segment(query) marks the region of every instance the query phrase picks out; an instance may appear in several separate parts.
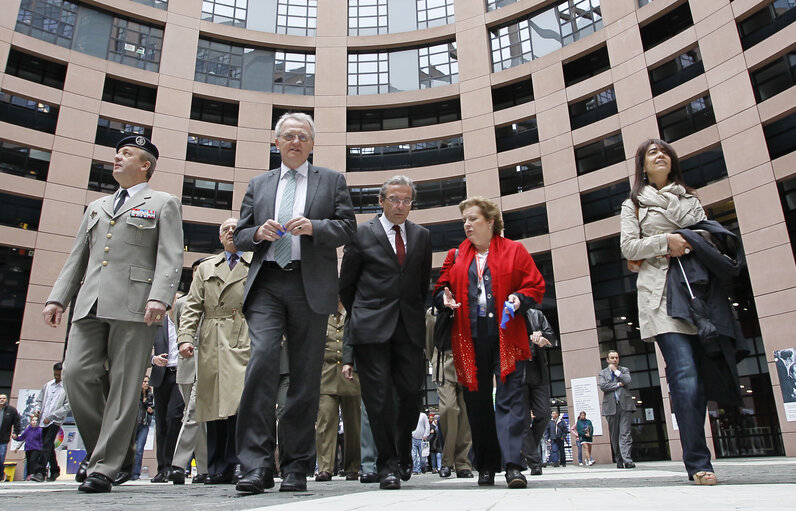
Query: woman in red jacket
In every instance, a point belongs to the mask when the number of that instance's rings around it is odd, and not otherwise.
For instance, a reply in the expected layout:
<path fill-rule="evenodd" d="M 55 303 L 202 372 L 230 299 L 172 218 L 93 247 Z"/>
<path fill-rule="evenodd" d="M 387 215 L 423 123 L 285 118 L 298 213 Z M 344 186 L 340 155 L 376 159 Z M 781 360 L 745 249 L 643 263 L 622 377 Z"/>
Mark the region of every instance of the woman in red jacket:
<path fill-rule="evenodd" d="M 459 203 L 467 239 L 459 245 L 458 251 L 449 251 L 434 293 L 436 306 L 440 309 L 447 307 L 455 310 L 451 336 L 451 343 L 458 380 L 465 388 L 464 396 L 472 432 L 475 466 L 479 472 L 478 485 L 494 485 L 495 473 L 501 470 L 501 455 L 505 464 L 507 485 L 511 488 L 526 488 L 527 482 L 521 471 L 524 467 L 521 450 L 529 416 L 523 395 L 522 381 L 524 362 L 531 357 L 527 331 L 522 316 L 528 308 L 541 302 L 544 293 L 545 283 L 532 258 L 522 244 L 502 237 L 503 222 L 500 210 L 492 200 L 475 196 Z M 515 316 L 501 328 L 501 319 L 505 312 L 513 312 Z M 498 382 L 493 407 L 493 381 Z"/>

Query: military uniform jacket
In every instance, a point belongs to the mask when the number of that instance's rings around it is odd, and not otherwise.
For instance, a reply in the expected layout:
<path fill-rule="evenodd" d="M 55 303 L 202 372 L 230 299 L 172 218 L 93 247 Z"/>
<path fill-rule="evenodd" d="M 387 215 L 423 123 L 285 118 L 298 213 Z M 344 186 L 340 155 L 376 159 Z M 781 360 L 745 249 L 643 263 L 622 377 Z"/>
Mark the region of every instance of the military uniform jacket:
<path fill-rule="evenodd" d="M 324 395 L 345 396 L 361 396 L 358 374 L 354 373 L 354 380 L 346 380 L 342 375 L 341 369 L 344 357 L 344 352 L 352 351 L 353 347 L 349 344 L 343 342 L 346 311 L 339 315 L 335 314 L 330 315 L 328 319 L 324 357 L 321 377 L 320 394 Z M 352 355 L 347 353 L 346 360 L 353 359 Z"/>
<path fill-rule="evenodd" d="M 116 214 L 113 213 L 114 194 L 96 200 L 88 205 L 69 256 L 47 300 L 66 307 L 74 295 L 78 293 L 73 313 L 73 322 L 86 317 L 95 305 L 97 318 L 143 323 L 147 300 L 155 300 L 169 305 L 173 302 L 183 263 L 183 234 L 180 202 L 175 196 L 146 186 L 126 201 Z"/>
<path fill-rule="evenodd" d="M 200 264 L 193 279 L 187 299 L 183 307 L 178 334 L 178 343 L 189 342 L 196 344 L 196 422 L 202 422 L 224 419 L 237 413 L 243 388 L 246 368 L 250 355 L 250 340 L 248 326 L 242 311 L 244 289 L 252 258 L 252 252 L 244 252 L 234 269 L 230 269 L 223 252 Z"/>

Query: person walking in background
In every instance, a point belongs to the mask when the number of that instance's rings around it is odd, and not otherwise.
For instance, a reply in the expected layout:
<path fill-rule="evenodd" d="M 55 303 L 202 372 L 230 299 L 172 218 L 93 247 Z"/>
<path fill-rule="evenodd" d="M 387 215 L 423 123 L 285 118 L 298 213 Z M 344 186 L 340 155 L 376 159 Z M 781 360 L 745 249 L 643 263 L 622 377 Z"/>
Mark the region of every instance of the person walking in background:
<path fill-rule="evenodd" d="M 178 197 L 154 190 L 147 185 L 154 172 L 159 154 L 157 148 L 145 136 L 124 137 L 117 143 L 112 176 L 120 185 L 118 192 L 93 201 L 87 206 L 70 253 L 42 311 L 44 323 L 53 328 L 59 327 L 66 306 L 77 295 L 72 314 L 63 372 L 64 385 L 79 433 L 85 445 L 89 462 L 81 477 L 80 491 L 91 493 L 110 492 L 114 481 L 125 463 L 133 464 L 132 445 L 141 379 L 150 360 L 155 334 L 174 298 L 183 265 L 183 240 L 181 206 Z"/>
<path fill-rule="evenodd" d="M 573 447 L 573 465 L 575 461 L 574 446 L 577 445 L 577 458 L 579 466 L 583 466 L 582 447 L 580 438 L 578 434 L 576 421 L 571 421 L 569 429 L 570 435 L 571 446 Z"/>
<path fill-rule="evenodd" d="M 503 314 L 524 314 L 532 306 L 541 302 L 545 288 L 544 280 L 524 245 L 502 237 L 503 221 L 498 205 L 484 197 L 472 197 L 459 203 L 466 238 L 456 250 L 452 249 L 447 254 L 433 295 L 437 309 L 460 309 L 453 317 L 451 345 L 458 379 L 466 389 L 464 394 L 472 433 L 476 468 L 479 472 L 478 485 L 494 485 L 495 474 L 505 464 L 507 485 L 511 488 L 526 488 L 527 480 L 521 472 L 525 464 L 521 451 L 529 417 L 523 382 L 525 362 L 531 355 L 526 324 L 518 317 L 501 326 Z M 493 402 L 493 383 L 496 379 L 497 387 Z"/>
<path fill-rule="evenodd" d="M 413 474 L 420 474 L 424 469 L 426 462 L 425 458 L 422 454 L 423 448 L 423 442 L 427 442 L 430 432 L 430 424 L 427 416 L 422 410 L 419 414 L 418 421 L 416 426 L 412 433 L 412 446 Z"/>
<path fill-rule="evenodd" d="M 441 467 L 441 460 L 442 456 L 440 446 L 442 442 L 442 436 L 437 418 L 434 414 L 429 414 L 429 422 L 430 430 L 428 442 L 429 442 L 429 458 L 430 462 L 429 465 L 431 468 L 432 473 L 437 473 Z"/>
<path fill-rule="evenodd" d="M 49 465 L 49 472 L 48 481 L 54 481 L 61 475 L 55 452 L 55 440 L 65 419 L 71 410 L 61 377 L 62 373 L 62 363 L 58 362 L 53 365 L 53 374 L 54 378 L 46 383 L 37 396 L 35 413 L 39 419 L 39 423 L 42 430 L 42 444 L 40 457 L 38 463 L 46 469 Z"/>
<path fill-rule="evenodd" d="M 601 370 L 598 376 L 598 385 L 604 394 L 602 405 L 602 414 L 606 417 L 609 427 L 609 431 L 614 459 L 617 464 L 617 468 L 636 468 L 631 456 L 632 445 L 631 426 L 632 413 L 636 410 L 636 406 L 628 388 L 631 381 L 631 376 L 628 368 L 619 365 L 619 353 L 613 350 L 606 357 L 607 367 Z"/>
<path fill-rule="evenodd" d="M 8 402 L 8 396 L 5 394 L 0 394 L 0 481 L 5 481 L 6 477 L 4 469 L 4 464 L 6 456 L 8 444 L 11 438 L 15 438 L 21 431 L 21 418 L 19 413 L 15 407 L 11 406 Z"/>
<path fill-rule="evenodd" d="M 27 474 L 26 479 L 37 482 L 43 482 L 45 479 L 45 472 L 46 468 L 41 464 L 42 446 L 42 429 L 38 424 L 38 416 L 32 415 L 29 423 L 25 430 L 20 434 L 15 437 L 18 442 L 24 442 L 24 448 L 26 459 L 26 470 Z M 20 448 L 17 447 L 16 451 Z"/>
<path fill-rule="evenodd" d="M 342 361 L 347 358 L 352 347 L 343 342 L 344 326 L 347 316 L 345 309 L 340 301 L 336 313 L 329 316 L 327 327 L 326 340 L 321 380 L 319 408 L 316 426 L 316 442 L 318 473 L 315 481 L 330 481 L 335 470 L 333 466 L 338 434 L 338 416 L 341 415 L 343 430 L 343 453 L 341 461 L 346 480 L 357 480 L 361 459 L 360 435 L 361 427 L 361 415 L 360 406 L 361 396 L 359 378 L 355 373 L 351 381 L 344 377 L 342 370 Z"/>
<path fill-rule="evenodd" d="M 275 418 L 281 342 L 284 334 L 287 340 L 290 382 L 282 418 L 279 422 L 279 454 L 283 478 L 280 491 L 307 491 L 306 474 L 315 470 L 315 422 L 318 405 L 324 340 L 328 315 L 335 312 L 338 299 L 337 248 L 350 240 L 356 230 L 356 221 L 345 177 L 339 172 L 309 164 L 307 160 L 314 146 L 315 132 L 313 119 L 304 113 L 286 113 L 277 122 L 274 141 L 282 161 L 280 167 L 251 179 L 241 205 L 241 216 L 234 235 L 236 249 L 254 252 L 243 294 L 243 309 L 251 335 L 251 355 L 246 371 L 236 430 L 236 444 L 244 475 L 235 488 L 241 493 L 260 493 L 274 485 L 276 426 Z"/>
<path fill-rule="evenodd" d="M 580 446 L 579 449 L 579 456 L 580 464 L 585 464 L 587 467 L 593 465 L 595 461 L 591 455 L 593 439 L 593 433 L 594 429 L 591 421 L 586 418 L 586 411 L 581 411 L 574 426 L 576 430 Z M 585 459 L 582 457 L 581 452 L 581 446 L 586 455 Z"/>
<path fill-rule="evenodd" d="M 565 442 L 568 431 L 567 425 L 563 418 L 559 414 L 557 410 L 553 410 L 545 432 L 545 437 L 550 448 L 550 461 L 553 467 L 566 467 L 566 461 Z"/>
<path fill-rule="evenodd" d="M 154 411 L 154 395 L 150 384 L 150 380 L 149 376 L 144 376 L 141 387 L 138 412 L 136 423 L 135 444 L 135 457 L 131 475 L 131 480 L 138 480 L 140 477 L 142 466 L 143 455 Z"/>

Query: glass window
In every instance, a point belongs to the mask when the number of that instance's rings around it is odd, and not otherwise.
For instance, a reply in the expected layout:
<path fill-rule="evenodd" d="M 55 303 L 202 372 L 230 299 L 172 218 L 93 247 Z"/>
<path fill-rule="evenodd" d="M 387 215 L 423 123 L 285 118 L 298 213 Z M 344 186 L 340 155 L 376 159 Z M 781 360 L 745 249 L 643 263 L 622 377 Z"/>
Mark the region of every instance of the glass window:
<path fill-rule="evenodd" d="M 487 11 L 492 11 L 504 6 L 509 5 L 518 1 L 519 0 L 486 0 Z"/>
<path fill-rule="evenodd" d="M 709 95 L 696 99 L 681 107 L 658 117 L 658 123 L 662 139 L 668 142 L 671 142 L 692 134 L 715 123 L 715 116 L 712 107 L 712 103 Z"/>
<path fill-rule="evenodd" d="M 385 146 L 363 147 L 348 147 L 347 152 L 347 164 L 346 171 L 351 172 L 401 169 L 443 164 L 458 161 L 463 161 L 464 157 L 462 137 L 455 138 Z"/>
<path fill-rule="evenodd" d="M 27 230 L 38 230 L 42 204 L 42 199 L 23 197 L 11 194 L 0 192 L 0 225 L 2 225 Z"/>
<path fill-rule="evenodd" d="M 676 87 L 697 76 L 704 73 L 704 66 L 701 58 L 701 54 L 698 47 L 695 47 L 649 71 L 650 82 L 654 96 L 661 94 Z"/>
<path fill-rule="evenodd" d="M 767 65 L 757 70 L 750 73 L 755 94 L 758 103 L 776 95 L 788 89 L 796 83 L 796 52 L 791 51 Z"/>
<path fill-rule="evenodd" d="M 59 111 L 59 107 L 47 104 L 42 102 L 8 94 L 4 92 L 0 92 L 0 121 L 2 121 L 47 133 L 54 134 L 55 132 Z"/>
<path fill-rule="evenodd" d="M 796 257 L 796 177 L 792 177 L 778 183 L 778 188 L 790 242 L 795 259 Z"/>
<path fill-rule="evenodd" d="M 456 43 L 454 41 L 429 47 L 423 47 L 418 49 L 419 57 L 420 81 L 419 86 L 422 89 L 435 87 L 436 86 L 447 85 L 458 82 L 458 65 Z"/>
<path fill-rule="evenodd" d="M 603 25 L 599 0 L 567 0 L 514 20 L 504 25 L 490 30 L 493 71 L 501 71 L 546 55 L 602 28 Z"/>
<path fill-rule="evenodd" d="M 391 92 L 424 89 L 458 82 L 458 66 L 456 45 L 454 41 L 431 46 L 374 53 L 349 53 L 348 58 L 348 91 L 349 95 L 368 94 L 381 94 Z"/>
<path fill-rule="evenodd" d="M 154 112 L 157 92 L 157 88 L 132 83 L 115 79 L 106 75 L 102 100 L 113 103 Z"/>
<path fill-rule="evenodd" d="M 67 67 L 68 66 L 54 62 L 29 54 L 11 48 L 9 52 L 5 72 L 10 75 L 15 76 L 19 78 L 59 89 L 63 89 Z"/>
<path fill-rule="evenodd" d="M 388 33 L 388 0 L 348 0 L 348 35 L 353 36 L 375 35 Z"/>
<path fill-rule="evenodd" d="M 563 64 L 563 68 L 565 85 L 569 86 L 599 74 L 610 69 L 610 63 L 607 48 L 608 47 L 604 46 L 574 60 Z"/>
<path fill-rule="evenodd" d="M 96 191 L 108 194 L 114 193 L 118 189 L 118 184 L 113 176 L 113 164 L 96 161 L 93 161 L 91 165 L 88 186 L 87 185 L 88 190 Z"/>
<path fill-rule="evenodd" d="M 165 11 L 168 7 L 168 0 L 132 0 L 138 3 L 151 6 Z"/>
<path fill-rule="evenodd" d="M 500 168 L 498 172 L 499 176 L 501 196 L 510 195 L 542 187 L 544 185 L 541 160 L 537 160 L 528 163 Z"/>
<path fill-rule="evenodd" d="M 744 50 L 749 48 L 760 42 L 792 23 L 796 18 L 796 3 L 792 0 L 774 0 L 761 8 L 756 12 L 747 18 L 738 23 L 738 30 L 741 36 L 741 42 Z"/>
<path fill-rule="evenodd" d="M 723 179 L 728 176 L 726 165 L 721 146 L 717 145 L 704 151 L 680 160 L 680 165 L 684 180 L 690 187 L 699 188 Z"/>
<path fill-rule="evenodd" d="M 421 29 L 448 24 L 454 23 L 454 0 L 416 0 L 417 8 L 417 27 Z"/>
<path fill-rule="evenodd" d="M 629 183 L 626 179 L 610 186 L 593 191 L 581 193 L 580 198 L 584 224 L 615 216 L 620 213 L 622 202 L 629 197 L 630 189 Z"/>
<path fill-rule="evenodd" d="M 506 238 L 516 240 L 528 238 L 549 233 L 546 205 L 542 204 L 530 208 L 503 213 L 504 227 L 504 234 Z"/>
<path fill-rule="evenodd" d="M 50 152 L 22 146 L 5 141 L 0 141 L 0 170 L 4 173 L 20 176 L 43 181 L 46 181 L 48 173 L 50 161 Z"/>
<path fill-rule="evenodd" d="M 246 28 L 247 8 L 247 0 L 202 0 L 202 6 L 201 19 L 215 23 L 223 24 Z"/>
<path fill-rule="evenodd" d="M 236 142 L 210 138 L 189 134 L 186 155 L 186 160 L 190 161 L 231 167 L 235 167 Z"/>
<path fill-rule="evenodd" d="M 228 210 L 232 208 L 233 188 L 233 184 L 225 182 L 203 179 L 189 177 L 185 177 L 183 183 L 182 203 L 185 205 Z"/>
<path fill-rule="evenodd" d="M 108 52 L 108 60 L 152 71 L 158 72 L 163 38 L 163 29 L 120 18 L 114 17 Z"/>
<path fill-rule="evenodd" d="M 133 135 L 142 135 L 151 139 L 151 127 L 139 126 L 119 121 L 112 120 L 100 117 L 98 121 L 95 139 L 96 144 L 107 146 L 115 148 L 116 144 L 123 138 Z"/>
<path fill-rule="evenodd" d="M 496 127 L 495 132 L 497 151 L 501 152 L 536 143 L 539 141 L 536 117 L 528 118 L 505 126 Z"/>
<path fill-rule="evenodd" d="M 192 99 L 190 118 L 196 120 L 233 126 L 237 126 L 238 122 L 239 106 L 237 102 L 233 103 L 221 101 L 213 99 L 205 98 L 194 95 Z"/>
<path fill-rule="evenodd" d="M 351 132 L 362 131 L 377 131 L 438 124 L 461 120 L 461 111 L 459 98 L 434 103 L 412 106 L 381 109 L 357 110 L 347 110 L 347 131 Z"/>
<path fill-rule="evenodd" d="M 67 48 L 71 48 L 72 40 L 74 35 L 78 9 L 78 4 L 67 0 L 21 0 L 15 31 Z"/>
<path fill-rule="evenodd" d="M 277 5 L 277 14 L 276 33 L 305 36 L 314 36 L 316 32 L 317 22 L 317 0 L 278 0 Z"/>
<path fill-rule="evenodd" d="M 688 2 L 685 2 L 680 6 L 657 18 L 655 20 L 640 28 L 643 47 L 645 51 L 657 45 L 690 27 L 694 25 Z"/>
<path fill-rule="evenodd" d="M 575 148 L 575 156 L 578 176 L 610 165 L 618 163 L 624 160 L 625 156 L 621 132 L 616 134 L 583 146 Z"/>
<path fill-rule="evenodd" d="M 34 252 L 33 250 L 11 246 L 2 246 L 0 250 L 0 283 L 2 310 L 3 334 L 0 345 L 0 392 L 10 396 L 19 346 L 23 319 L 25 315 L 27 296 Z"/>
<path fill-rule="evenodd" d="M 287 94 L 314 95 L 315 54 L 278 51 L 275 52 L 274 75 L 274 83 L 273 92 Z"/>
<path fill-rule="evenodd" d="M 430 230 L 430 236 L 432 247 L 432 251 L 437 252 L 447 251 L 452 248 L 456 248 L 465 238 L 462 221 L 454 221 L 446 223 L 430 225 L 423 225 Z"/>
<path fill-rule="evenodd" d="M 372 213 L 380 213 L 382 209 L 379 203 L 379 193 L 380 187 L 376 186 L 377 187 L 349 187 L 349 191 L 355 213 L 361 214 Z"/>
<path fill-rule="evenodd" d="M 274 130 L 276 129 L 276 125 L 278 121 L 284 114 L 289 113 L 304 113 L 313 118 L 314 113 L 313 110 L 307 110 L 295 108 L 282 108 L 274 106 L 272 109 L 272 120 L 271 129 Z"/>
<path fill-rule="evenodd" d="M 569 105 L 569 110 L 571 129 L 576 129 L 601 120 L 617 113 L 617 106 L 614 88 L 611 88 Z"/>
<path fill-rule="evenodd" d="M 219 230 L 217 225 L 208 225 L 183 222 L 184 250 L 190 252 L 211 253 L 215 253 L 222 248 L 219 238 Z"/>
<path fill-rule="evenodd" d="M 367 94 L 382 94 L 390 92 L 389 81 L 389 61 L 387 52 L 381 52 L 377 53 L 348 53 L 348 94 L 352 95 Z"/>
<path fill-rule="evenodd" d="M 227 43 L 199 38 L 196 61 L 195 80 L 202 82 L 236 88 L 241 88 L 244 48 Z"/>
<path fill-rule="evenodd" d="M 777 121 L 770 123 L 763 128 L 769 155 L 772 160 L 790 153 L 796 148 L 796 112 L 791 114 Z"/>
<path fill-rule="evenodd" d="M 456 177 L 456 178 L 434 181 L 420 182 L 416 184 L 417 193 L 413 209 L 423 209 L 453 205 L 456 205 L 467 197 L 466 177 Z"/>
<path fill-rule="evenodd" d="M 526 79 L 519 82 L 492 89 L 492 95 L 493 111 L 497 111 L 533 101 L 534 97 L 533 92 L 532 80 Z"/>

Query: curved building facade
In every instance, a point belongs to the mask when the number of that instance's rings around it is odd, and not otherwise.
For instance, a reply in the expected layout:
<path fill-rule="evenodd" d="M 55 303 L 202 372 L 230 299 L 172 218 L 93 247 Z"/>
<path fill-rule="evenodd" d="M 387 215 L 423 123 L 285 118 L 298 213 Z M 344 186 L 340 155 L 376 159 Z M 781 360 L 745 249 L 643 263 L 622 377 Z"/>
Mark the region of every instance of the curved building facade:
<path fill-rule="evenodd" d="M 186 269 L 198 256 L 218 250 L 217 225 L 238 211 L 248 180 L 279 162 L 273 146 L 275 120 L 286 111 L 311 112 L 318 128 L 312 162 L 345 172 L 360 222 L 378 210 L 377 186 L 398 172 L 415 179 L 419 193 L 412 219 L 433 231 L 435 267 L 464 238 L 457 203 L 467 196 L 485 195 L 498 201 L 505 216 L 505 236 L 522 242 L 537 261 L 549 287 L 542 307 L 560 332 L 561 348 L 550 353 L 553 404 L 575 415 L 573 389 L 597 374 L 608 351 L 616 348 L 633 375 L 633 390 L 640 407 L 634 418 L 634 460 L 679 458 L 681 454 L 660 352 L 638 338 L 635 282 L 619 252 L 619 207 L 629 193 L 636 146 L 650 136 L 670 141 L 681 156 L 686 181 L 697 189 L 708 214 L 742 235 L 749 271 L 727 292 L 755 352 L 740 365 L 744 409 L 728 409 L 711 402 L 707 427 L 717 456 L 796 455 L 796 408 L 789 412 L 789 389 L 781 387 L 773 351 L 796 347 L 796 269 L 793 239 L 796 223 L 796 14 L 793 1 L 775 0 L 6 0 L 0 18 L 0 275 L 1 288 L 0 388 L 15 400 L 20 389 L 38 389 L 63 354 L 67 325 L 45 329 L 39 313 L 71 245 L 86 203 L 116 188 L 110 173 L 115 141 L 126 133 L 146 134 L 162 153 L 151 185 L 183 198 Z M 595 454 L 609 460 L 611 446 L 604 435 L 596 439 Z M 431 383 L 426 402 L 435 400 Z"/>

